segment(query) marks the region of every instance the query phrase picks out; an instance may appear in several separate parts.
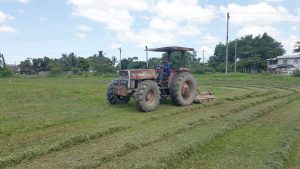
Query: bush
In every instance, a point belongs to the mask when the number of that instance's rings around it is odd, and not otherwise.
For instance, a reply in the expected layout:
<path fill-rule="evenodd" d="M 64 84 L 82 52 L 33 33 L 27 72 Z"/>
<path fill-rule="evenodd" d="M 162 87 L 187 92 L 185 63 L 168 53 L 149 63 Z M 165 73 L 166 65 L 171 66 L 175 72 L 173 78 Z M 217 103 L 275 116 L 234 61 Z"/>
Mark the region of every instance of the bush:
<path fill-rule="evenodd" d="M 82 71 L 78 68 L 74 68 L 73 70 L 73 74 L 78 75 L 82 75 Z"/>
<path fill-rule="evenodd" d="M 205 68 L 202 66 L 196 66 L 192 67 L 192 71 L 191 69 L 192 73 L 203 74 L 205 73 Z"/>
<path fill-rule="evenodd" d="M 11 71 L 8 69 L 0 68 L 0 77 L 9 77 L 13 75 L 12 71 Z"/>
<path fill-rule="evenodd" d="M 300 70 L 298 69 L 294 71 L 293 74 L 294 77 L 300 77 Z"/>
<path fill-rule="evenodd" d="M 61 68 L 55 67 L 53 68 L 49 71 L 49 77 L 56 77 L 63 74 L 63 72 Z"/>

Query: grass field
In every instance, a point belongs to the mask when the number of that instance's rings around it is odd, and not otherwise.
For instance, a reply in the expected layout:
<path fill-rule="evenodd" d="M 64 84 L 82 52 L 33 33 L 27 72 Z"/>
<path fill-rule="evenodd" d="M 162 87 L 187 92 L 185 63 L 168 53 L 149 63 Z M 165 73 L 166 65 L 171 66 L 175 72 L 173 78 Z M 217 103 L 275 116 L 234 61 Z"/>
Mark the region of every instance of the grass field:
<path fill-rule="evenodd" d="M 235 74 L 226 78 L 220 74 L 208 74 L 206 75 L 196 75 L 200 91 L 212 91 L 217 97 L 215 102 L 203 105 L 197 104 L 184 107 L 177 107 L 171 104 L 169 100 L 163 100 L 156 111 L 148 113 L 140 113 L 136 111 L 134 99 L 127 105 L 109 105 L 106 100 L 106 88 L 112 77 L 70 77 L 50 78 L 28 77 L 6 78 L 0 80 L 0 168 L 144 168 L 258 168 L 300 168 L 300 79 L 291 77 Z"/>

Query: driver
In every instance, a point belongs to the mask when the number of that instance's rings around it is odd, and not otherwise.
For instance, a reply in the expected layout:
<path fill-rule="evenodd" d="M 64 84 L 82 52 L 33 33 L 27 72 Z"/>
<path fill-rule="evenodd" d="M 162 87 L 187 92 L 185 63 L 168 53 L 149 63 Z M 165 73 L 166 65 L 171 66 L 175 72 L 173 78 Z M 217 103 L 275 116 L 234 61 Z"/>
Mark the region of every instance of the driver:
<path fill-rule="evenodd" d="M 159 77 L 160 77 L 159 80 L 160 85 L 162 82 L 163 77 L 169 78 L 171 72 L 170 71 L 170 65 L 167 58 L 163 58 L 163 60 L 162 69 L 161 69 Z"/>

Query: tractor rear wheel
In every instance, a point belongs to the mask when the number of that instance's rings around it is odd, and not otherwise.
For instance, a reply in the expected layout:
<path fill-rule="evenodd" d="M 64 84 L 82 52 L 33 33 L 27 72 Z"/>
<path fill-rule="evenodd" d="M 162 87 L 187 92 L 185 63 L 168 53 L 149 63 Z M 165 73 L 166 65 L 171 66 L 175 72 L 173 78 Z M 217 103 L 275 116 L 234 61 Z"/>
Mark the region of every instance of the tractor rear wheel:
<path fill-rule="evenodd" d="M 136 93 L 135 91 L 136 104 L 137 110 L 143 112 L 148 112 L 152 111 L 159 105 L 160 101 L 160 90 L 156 82 L 150 80 L 146 80 L 146 81 L 141 82 L 138 87 Z"/>
<path fill-rule="evenodd" d="M 184 106 L 189 105 L 193 102 L 195 98 L 197 93 L 196 94 L 197 87 L 196 82 L 193 76 L 189 73 L 182 73 L 178 75 L 171 84 L 170 89 L 170 93 L 171 99 L 174 104 L 178 106 Z"/>
<path fill-rule="evenodd" d="M 128 103 L 130 99 L 130 95 L 126 96 L 122 96 L 114 94 L 113 90 L 113 86 L 117 85 L 117 81 L 115 80 L 116 81 L 112 81 L 109 86 L 107 92 L 107 100 L 108 100 L 110 104 L 126 104 Z"/>

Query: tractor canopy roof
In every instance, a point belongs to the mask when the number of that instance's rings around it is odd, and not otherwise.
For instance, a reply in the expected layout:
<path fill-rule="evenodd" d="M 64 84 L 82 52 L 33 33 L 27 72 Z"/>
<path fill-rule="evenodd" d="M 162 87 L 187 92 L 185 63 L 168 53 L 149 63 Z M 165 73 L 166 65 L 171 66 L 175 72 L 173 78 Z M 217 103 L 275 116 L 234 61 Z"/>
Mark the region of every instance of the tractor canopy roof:
<path fill-rule="evenodd" d="M 161 52 L 169 52 L 167 53 L 174 52 L 181 52 L 194 51 L 194 48 L 181 47 L 177 46 L 171 46 L 169 47 L 153 48 L 149 48 L 148 51 Z"/>

